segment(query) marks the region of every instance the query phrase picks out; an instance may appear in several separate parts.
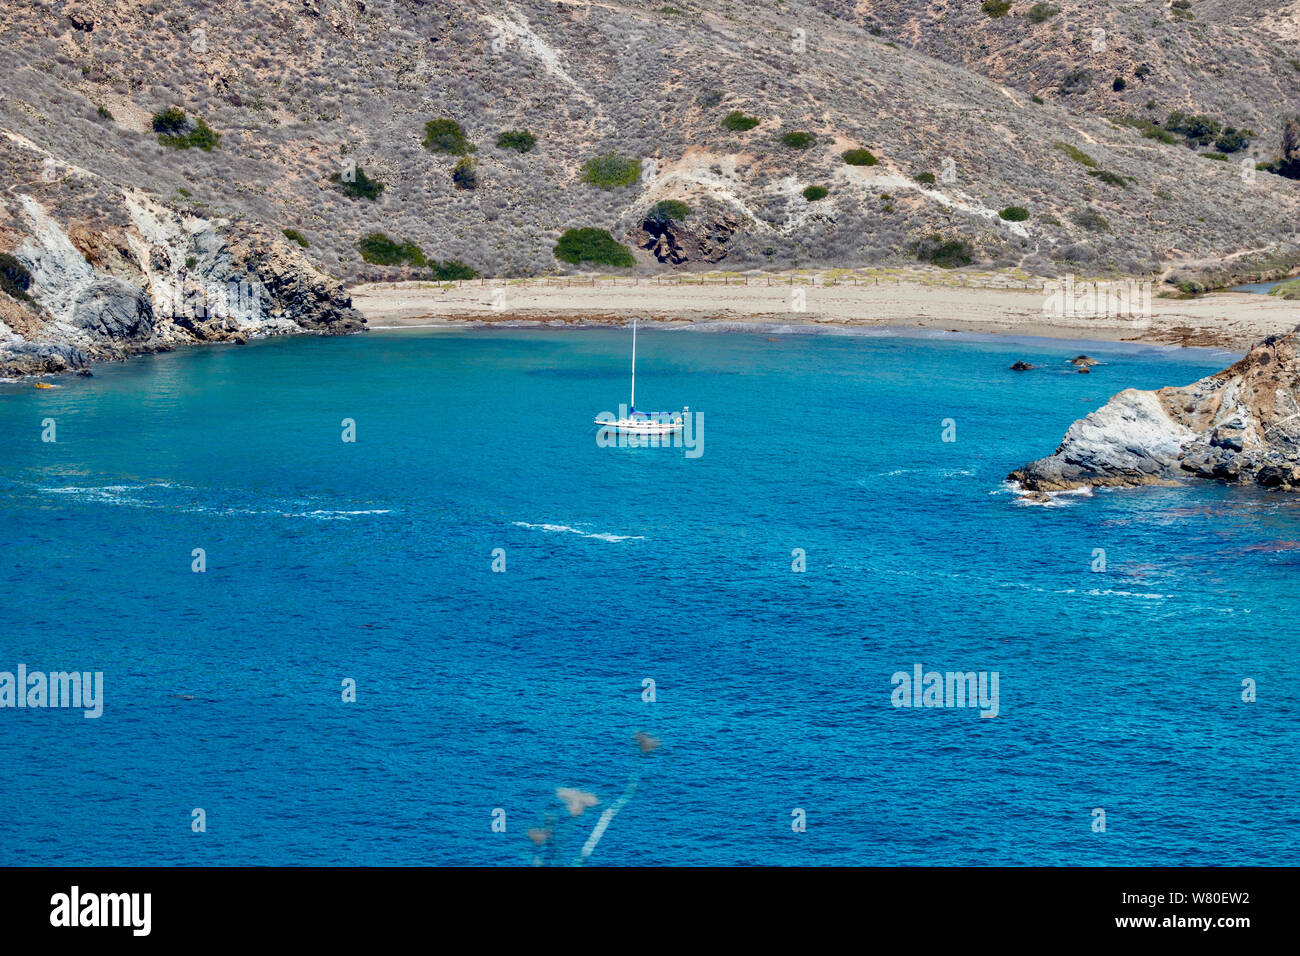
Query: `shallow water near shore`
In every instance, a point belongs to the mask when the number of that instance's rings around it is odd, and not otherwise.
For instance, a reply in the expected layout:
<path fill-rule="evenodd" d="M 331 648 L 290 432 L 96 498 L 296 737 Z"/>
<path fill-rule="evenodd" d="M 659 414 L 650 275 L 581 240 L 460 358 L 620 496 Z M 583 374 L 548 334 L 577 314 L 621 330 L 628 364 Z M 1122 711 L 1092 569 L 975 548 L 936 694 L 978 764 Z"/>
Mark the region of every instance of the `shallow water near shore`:
<path fill-rule="evenodd" d="M 0 669 L 103 671 L 103 717 L 86 720 L 79 710 L 0 709 L 0 864 L 531 864 L 535 848 L 524 833 L 553 813 L 560 847 L 547 861 L 570 863 L 604 811 L 618 807 L 587 864 L 1300 864 L 1300 784 L 1294 772 L 1299 666 L 1300 498 L 1206 485 L 1058 496 L 1048 508 L 1026 503 L 1003 483 L 1009 470 L 1053 451 L 1068 425 L 1123 388 L 1186 384 L 1231 362 L 1232 356 L 1141 346 L 891 335 L 690 335 L 644 328 L 638 342 L 638 406 L 701 412 L 703 449 L 598 447 L 592 417 L 627 401 L 630 337 L 626 330 L 405 330 L 337 339 L 303 338 L 144 357 L 50 389 L 0 388 L 0 506 L 6 538 L 0 569 Z M 998 672 L 998 710 L 892 707 L 891 674 L 924 670 Z M 594 792 L 601 803 L 573 818 L 554 797 L 557 786 Z M 1065 360 L 1084 351 L 1104 363 L 1081 376 Z M 663 742 L 644 756 L 632 738 L 640 730 Z M 1242 702 L 1244 679 L 1257 681 L 1259 700 Z M 340 700 L 343 680 L 356 680 L 356 703 Z M 806 811 L 807 832 L 791 831 L 794 808 Z M 193 809 L 205 811 L 207 832 L 191 832 Z M 1094 808 L 1106 810 L 1106 833 L 1092 832 Z M 54 419 L 58 442 L 41 442 L 45 419 Z M 354 419 L 356 443 L 341 441 L 343 419 Z M 205 549 L 206 572 L 192 572 L 193 549 Z"/>

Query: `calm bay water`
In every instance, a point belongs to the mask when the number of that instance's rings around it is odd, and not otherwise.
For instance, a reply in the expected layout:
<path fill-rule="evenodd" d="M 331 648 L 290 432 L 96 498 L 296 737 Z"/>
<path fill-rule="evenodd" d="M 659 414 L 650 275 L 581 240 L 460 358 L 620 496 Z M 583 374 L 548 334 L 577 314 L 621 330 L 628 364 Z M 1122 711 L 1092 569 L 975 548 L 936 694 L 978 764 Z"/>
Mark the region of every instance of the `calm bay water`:
<path fill-rule="evenodd" d="M 1186 383 L 1228 363 L 1228 356 L 1088 345 L 1105 364 L 1082 376 L 1063 363 L 1079 345 L 859 336 L 644 332 L 640 340 L 639 405 L 704 412 L 704 450 L 597 448 L 591 417 L 626 400 L 629 337 L 624 330 L 408 331 L 201 349 L 135 360 L 49 390 L 0 386 L 0 518 L 0 669 L 104 671 L 104 716 L 88 721 L 78 711 L 0 710 L 0 864 L 529 864 L 534 852 L 524 832 L 558 811 L 559 862 L 570 862 L 604 810 L 627 791 L 590 864 L 1300 864 L 1298 751 L 1300 498 L 1207 486 L 1060 497 L 1052 507 L 1027 506 L 1001 484 L 1009 469 L 1053 450 L 1068 424 L 1123 388 Z M 1001 712 L 891 707 L 891 674 L 919 663 L 928 669 L 998 671 Z M 590 790 L 602 803 L 577 819 L 565 815 L 556 787 Z M 644 757 L 631 738 L 642 729 L 663 742 Z M 1017 375 L 1006 367 L 1020 357 L 1049 367 Z M 1241 702 L 1242 679 L 1258 681 L 1258 702 Z M 206 549 L 207 572 L 191 572 L 192 549 Z M 206 811 L 207 833 L 191 833 L 192 809 Z M 44 418 L 55 419 L 58 443 L 40 441 Z M 792 809 L 806 811 L 807 832 L 791 832 Z M 356 420 L 356 443 L 341 441 L 343 418 Z M 1107 811 L 1107 833 L 1091 832 L 1096 807 Z M 343 679 L 356 680 L 356 703 L 341 700 Z M 492 832 L 493 808 L 505 810 L 506 833 Z M 794 548 L 806 552 L 806 572 L 791 572 Z M 642 701 L 644 678 L 655 680 L 656 702 Z M 941 441 L 944 419 L 955 421 L 956 442 Z"/>

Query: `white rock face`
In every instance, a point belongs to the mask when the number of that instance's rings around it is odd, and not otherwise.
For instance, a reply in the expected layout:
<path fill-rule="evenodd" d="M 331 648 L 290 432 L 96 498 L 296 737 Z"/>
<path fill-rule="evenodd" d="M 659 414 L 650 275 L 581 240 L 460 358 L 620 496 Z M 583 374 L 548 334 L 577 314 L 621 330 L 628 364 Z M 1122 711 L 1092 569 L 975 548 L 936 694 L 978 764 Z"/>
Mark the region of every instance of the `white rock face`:
<path fill-rule="evenodd" d="M 1251 481 L 1267 487 L 1300 489 L 1300 344 L 1296 334 L 1263 340 L 1234 366 L 1185 387 L 1171 387 L 1153 391 L 1126 390 L 1070 427 L 1055 453 L 1012 472 L 1010 479 L 1033 491 L 1051 491 L 1090 486 L 1128 486 L 1167 482 L 1194 477 L 1230 482 Z"/>
<path fill-rule="evenodd" d="M 131 223 L 130 228 L 71 226 L 59 222 L 32 195 L 18 195 L 26 233 L 13 254 L 30 273 L 29 301 L 19 306 L 30 318 L 21 333 L 0 322 L 0 376 L 81 369 L 91 362 L 207 341 L 246 341 L 252 337 L 305 332 L 352 332 L 365 327 L 339 283 L 323 277 L 286 244 L 242 232 L 224 221 L 211 221 L 172 210 L 142 192 L 130 190 L 118 195 Z"/>

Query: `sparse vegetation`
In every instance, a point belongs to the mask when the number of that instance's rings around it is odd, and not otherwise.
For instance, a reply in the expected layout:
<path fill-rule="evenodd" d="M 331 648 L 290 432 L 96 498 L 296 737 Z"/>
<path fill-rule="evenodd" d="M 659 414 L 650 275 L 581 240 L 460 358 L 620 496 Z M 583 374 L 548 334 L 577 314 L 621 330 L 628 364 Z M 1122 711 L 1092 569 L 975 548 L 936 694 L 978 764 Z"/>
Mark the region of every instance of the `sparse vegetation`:
<path fill-rule="evenodd" d="M 711 108 L 720 104 L 724 98 L 724 94 L 721 90 L 713 89 L 701 93 L 697 96 L 696 101 L 697 105 L 706 108 Z"/>
<path fill-rule="evenodd" d="M 723 128 L 732 131 L 746 131 L 752 129 L 758 125 L 760 121 L 757 117 L 745 114 L 742 110 L 730 111 L 723 119 L 722 124 Z"/>
<path fill-rule="evenodd" d="M 431 152 L 462 156 L 474 151 L 476 147 L 466 137 L 459 123 L 449 118 L 440 118 L 426 123 L 423 146 Z"/>
<path fill-rule="evenodd" d="M 655 204 L 646 215 L 646 219 L 663 224 L 670 222 L 680 222 L 692 214 L 692 208 L 684 202 L 677 200 L 662 200 Z"/>
<path fill-rule="evenodd" d="M 1088 175 L 1108 184 L 1123 188 L 1127 188 L 1128 182 L 1125 178 L 1112 172 L 1100 169 L 1093 169 L 1088 171 Z"/>
<path fill-rule="evenodd" d="M 824 198 L 828 195 L 829 191 L 826 187 L 818 185 L 808 185 L 802 192 L 803 197 L 809 202 L 820 200 Z"/>
<path fill-rule="evenodd" d="M 369 234 L 358 242 L 358 247 L 365 262 L 378 265 L 409 265 L 424 267 L 429 263 L 423 252 L 415 243 L 408 240 L 399 242 L 380 232 L 375 232 Z"/>
<path fill-rule="evenodd" d="M 582 177 L 584 181 L 604 189 L 608 189 L 630 185 L 636 182 L 640 175 L 640 164 L 635 160 L 612 152 L 593 158 L 584 164 Z"/>
<path fill-rule="evenodd" d="M 878 164 L 878 159 L 868 150 L 864 148 L 847 150 L 842 154 L 842 158 L 845 163 L 849 165 L 860 166 L 872 166 Z"/>
<path fill-rule="evenodd" d="M 999 18 L 1005 16 L 1009 11 L 1011 7 L 1011 0 L 983 0 L 981 7 L 984 13 L 993 18 Z"/>
<path fill-rule="evenodd" d="M 31 273 L 16 257 L 9 253 L 0 253 L 0 290 L 15 299 L 22 301 L 31 301 L 28 290 L 31 284 Z"/>
<path fill-rule="evenodd" d="M 945 268 L 956 268 L 970 264 L 974 255 L 973 249 L 966 240 L 954 238 L 947 238 L 938 234 L 930 234 L 912 244 L 917 260 L 927 262 Z"/>
<path fill-rule="evenodd" d="M 1077 211 L 1071 215 L 1071 221 L 1083 228 L 1095 232 L 1111 232 L 1110 224 L 1100 213 L 1090 208 L 1086 208 Z"/>
<path fill-rule="evenodd" d="M 1138 130 L 1145 138 L 1154 139 L 1167 144 L 1176 145 L 1179 141 L 1175 135 L 1152 121 L 1137 117 L 1129 116 L 1122 116 L 1117 118 L 1117 122 L 1130 126 Z"/>
<path fill-rule="evenodd" d="M 1091 71 L 1085 68 L 1077 68 L 1066 73 L 1063 77 L 1058 88 L 1063 95 L 1071 95 L 1085 92 L 1093 84 L 1093 75 Z"/>
<path fill-rule="evenodd" d="M 1032 5 L 1026 12 L 1025 17 L 1030 23 L 1039 24 L 1046 21 L 1060 12 L 1059 8 L 1044 2 L 1039 2 Z"/>
<path fill-rule="evenodd" d="M 1059 141 L 1052 144 L 1075 162 L 1090 168 L 1097 168 L 1098 164 L 1094 159 L 1073 145 Z"/>
<path fill-rule="evenodd" d="M 536 147 L 537 140 L 534 134 L 526 130 L 509 130 L 500 134 L 496 141 L 496 147 L 503 149 L 512 149 L 520 153 L 528 153 Z"/>
<path fill-rule="evenodd" d="M 928 185 L 934 185 L 936 182 L 936 178 L 933 173 L 925 170 L 914 175 L 914 180 L 920 183 Z"/>
<path fill-rule="evenodd" d="M 296 243 L 303 248 L 310 248 L 310 243 L 298 230 L 291 228 L 281 230 L 286 239 Z"/>
<path fill-rule="evenodd" d="M 585 262 L 620 267 L 631 267 L 636 263 L 629 248 L 616 241 L 606 229 L 590 228 L 568 229 L 561 237 L 554 249 L 555 259 L 575 265 Z"/>
<path fill-rule="evenodd" d="M 356 167 L 350 174 L 350 178 L 342 173 L 336 173 L 331 176 L 330 180 L 340 192 L 352 199 L 363 199 L 376 202 L 386 186 L 377 179 L 368 176 L 362 167 Z"/>
<path fill-rule="evenodd" d="M 1030 216 L 1028 210 L 1023 207 L 1017 206 L 1009 206 L 999 212 L 1000 218 L 1007 221 L 1018 222 L 1026 221 Z"/>
<path fill-rule="evenodd" d="M 789 131 L 783 134 L 780 139 L 781 143 L 789 148 L 796 149 L 808 149 L 816 143 L 816 136 L 808 132 L 795 130 L 797 131 Z"/>
<path fill-rule="evenodd" d="M 1208 151 L 1200 153 L 1201 156 L 1214 160 L 1227 162 L 1229 158 L 1226 154 L 1221 152 Z"/>

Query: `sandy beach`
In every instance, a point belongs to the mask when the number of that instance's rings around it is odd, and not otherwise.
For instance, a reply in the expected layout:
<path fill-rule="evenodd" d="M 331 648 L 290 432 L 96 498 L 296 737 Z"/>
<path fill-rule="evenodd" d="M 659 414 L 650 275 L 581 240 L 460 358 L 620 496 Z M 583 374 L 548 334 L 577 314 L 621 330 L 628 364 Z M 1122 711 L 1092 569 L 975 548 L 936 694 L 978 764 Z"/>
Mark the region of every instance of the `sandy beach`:
<path fill-rule="evenodd" d="M 992 273 L 939 275 L 917 271 L 859 275 L 803 274 L 716 275 L 666 279 L 589 276 L 522 280 L 475 280 L 458 283 L 409 282 L 357 285 L 350 292 L 372 328 L 471 323 L 624 324 L 634 313 L 640 320 L 675 323 L 724 322 L 778 326 L 865 326 L 938 329 L 971 333 L 1010 334 L 1097 341 L 1136 341 L 1244 351 L 1251 343 L 1269 335 L 1288 332 L 1300 324 L 1300 306 L 1262 294 L 1223 292 L 1186 299 L 1149 296 L 1149 315 L 1144 307 L 1128 315 L 1090 315 L 1077 308 L 1061 308 L 1041 279 Z"/>

